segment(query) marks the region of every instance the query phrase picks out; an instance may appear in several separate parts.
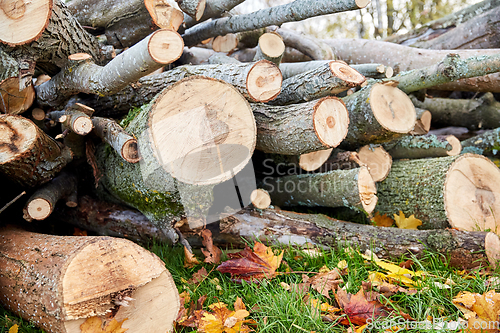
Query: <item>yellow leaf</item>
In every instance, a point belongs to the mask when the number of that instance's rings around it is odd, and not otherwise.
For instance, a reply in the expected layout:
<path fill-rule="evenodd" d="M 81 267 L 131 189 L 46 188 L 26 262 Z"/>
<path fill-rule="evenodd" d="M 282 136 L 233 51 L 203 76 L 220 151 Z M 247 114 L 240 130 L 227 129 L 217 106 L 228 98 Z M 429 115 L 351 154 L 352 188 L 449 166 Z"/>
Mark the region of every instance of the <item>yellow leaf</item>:
<path fill-rule="evenodd" d="M 415 218 L 413 214 L 407 218 L 405 216 L 403 212 L 399 210 L 399 216 L 395 214 L 394 213 L 394 218 L 397 226 L 401 229 L 410 229 L 417 230 L 418 226 L 422 225 L 422 221 L 416 218 Z"/>
<path fill-rule="evenodd" d="M 467 332 L 475 333 L 478 332 L 498 332 L 498 328 L 490 323 L 498 323 L 498 316 L 500 312 L 500 293 L 496 293 L 494 289 L 482 295 L 477 293 L 463 292 L 459 293 L 453 300 L 453 304 L 463 312 L 465 317 L 468 319 Z"/>
<path fill-rule="evenodd" d="M 391 218 L 387 216 L 387 214 L 382 215 L 377 211 L 375 214 L 375 215 L 372 220 L 373 224 L 380 227 L 390 227 L 394 224 L 394 220 Z"/>
<path fill-rule="evenodd" d="M 325 265 L 323 266 L 319 269 L 319 273 L 326 273 L 330 272 L 330 269 Z"/>
<path fill-rule="evenodd" d="M 14 325 L 10 327 L 9 332 L 10 333 L 18 333 L 18 326 L 19 325 L 15 324 Z"/>
<path fill-rule="evenodd" d="M 101 318 L 97 317 L 89 317 L 84 323 L 80 325 L 81 333 L 122 333 L 129 330 L 121 327 L 123 323 L 126 319 L 119 322 L 115 319 L 108 323 L 102 328 L 102 322 Z"/>
<path fill-rule="evenodd" d="M 337 268 L 340 268 L 338 269 L 342 270 L 348 267 L 348 264 L 346 260 L 342 260 L 337 264 Z"/>

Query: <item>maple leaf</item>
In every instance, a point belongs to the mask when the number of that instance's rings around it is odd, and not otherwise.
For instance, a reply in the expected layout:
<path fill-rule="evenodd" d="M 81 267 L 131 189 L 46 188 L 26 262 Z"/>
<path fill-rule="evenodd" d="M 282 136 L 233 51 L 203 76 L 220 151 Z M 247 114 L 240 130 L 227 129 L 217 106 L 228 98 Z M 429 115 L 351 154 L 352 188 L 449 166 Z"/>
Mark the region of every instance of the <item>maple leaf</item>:
<path fill-rule="evenodd" d="M 410 229 L 417 230 L 418 226 L 422 225 L 422 221 L 416 218 L 415 218 L 413 214 L 407 218 L 405 216 L 403 212 L 399 210 L 399 216 L 395 214 L 393 214 L 394 216 L 395 222 L 399 229 Z"/>
<path fill-rule="evenodd" d="M 184 267 L 187 268 L 191 268 L 199 264 L 201 264 L 200 263 L 193 253 L 185 246 L 184 247 Z"/>
<path fill-rule="evenodd" d="M 203 247 L 204 246 L 206 247 L 201 249 L 201 250 L 205 257 L 206 257 L 204 261 L 205 263 L 216 264 L 220 263 L 222 254 L 222 252 L 218 247 L 213 244 L 212 233 L 209 229 L 204 229 L 201 233 Z"/>
<path fill-rule="evenodd" d="M 193 274 L 191 278 L 186 282 L 189 284 L 196 284 L 202 281 L 208 276 L 208 272 L 206 271 L 205 267 L 202 267 L 202 268 Z"/>
<path fill-rule="evenodd" d="M 256 242 L 254 246 L 253 251 L 248 247 L 238 253 L 230 254 L 229 255 L 231 259 L 222 263 L 216 269 L 222 273 L 230 273 L 232 278 L 239 280 L 248 280 L 246 281 L 259 280 L 265 278 L 270 279 L 276 276 L 276 271 L 281 263 L 283 255 L 283 251 L 277 256 L 275 256 L 271 248 L 266 247 L 263 243 Z"/>
<path fill-rule="evenodd" d="M 394 224 L 394 220 L 391 218 L 387 216 L 387 214 L 382 215 L 377 211 L 375 214 L 375 215 L 372 220 L 373 224 L 380 227 L 390 227 Z"/>
<path fill-rule="evenodd" d="M 308 283 L 310 283 L 311 287 L 317 291 L 324 296 L 330 299 L 329 293 L 330 289 L 334 291 L 337 286 L 341 283 L 343 283 L 343 279 L 340 279 L 341 275 L 338 269 L 334 268 L 334 269 L 329 271 L 325 273 L 319 273 L 308 280 Z"/>
<path fill-rule="evenodd" d="M 481 296 L 481 294 L 466 292 L 460 292 L 453 300 L 453 304 L 463 312 L 466 319 L 468 319 L 467 331 L 472 333 L 481 332 L 487 333 L 488 332 L 498 332 L 498 320 L 500 312 L 500 293 L 496 293 L 495 290 L 491 290 Z M 492 323 L 496 323 L 496 325 L 492 325 Z"/>
<path fill-rule="evenodd" d="M 366 298 L 362 288 L 359 290 L 357 294 L 353 295 L 339 288 L 335 295 L 337 302 L 344 311 L 348 318 L 349 319 L 343 319 L 340 323 L 344 325 L 350 325 L 351 323 L 357 325 L 366 325 L 368 319 L 375 319 L 381 317 L 387 317 L 389 313 L 388 309 L 379 302 L 375 300 L 368 301 Z"/>
<path fill-rule="evenodd" d="M 119 322 L 115 319 L 107 323 L 102 328 L 102 322 L 101 318 L 97 317 L 89 317 L 84 323 L 80 325 L 81 333 L 122 333 L 129 330 L 121 327 L 123 323 L 126 319 Z"/>
<path fill-rule="evenodd" d="M 205 312 L 199 321 L 198 328 L 200 332 L 213 333 L 245 333 L 253 331 L 250 327 L 244 324 L 251 323 L 256 323 L 252 320 L 244 320 L 249 314 L 240 298 L 237 299 L 234 305 L 236 311 L 230 311 L 225 303 L 220 302 L 209 305 L 212 312 Z"/>

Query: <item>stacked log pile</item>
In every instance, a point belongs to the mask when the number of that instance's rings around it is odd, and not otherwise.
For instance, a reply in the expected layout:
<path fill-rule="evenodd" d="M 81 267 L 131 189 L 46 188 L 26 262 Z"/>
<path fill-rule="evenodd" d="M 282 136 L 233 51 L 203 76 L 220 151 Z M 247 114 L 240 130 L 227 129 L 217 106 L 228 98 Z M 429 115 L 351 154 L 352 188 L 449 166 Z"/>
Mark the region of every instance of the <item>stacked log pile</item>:
<path fill-rule="evenodd" d="M 498 6 L 480 4 L 421 29 L 458 27 L 433 40 L 413 40 L 421 31 L 387 41 L 334 39 L 322 40 L 278 27 L 286 22 L 363 8 L 369 0 L 319 1 L 301 0 L 248 14 L 228 16 L 224 14 L 243 1 L 193 0 L 162 1 L 150 0 L 73 0 L 66 5 L 59 0 L 36 0 L 18 5 L 18 0 L 4 0 L 0 5 L 0 171 L 4 180 L 27 193 L 22 207 L 1 208 L 2 221 L 63 221 L 108 237 L 81 238 L 43 235 L 7 228 L 0 230 L 3 242 L 0 248 L 0 303 L 49 332 L 78 332 L 86 318 L 127 320 L 122 326 L 135 332 L 169 330 L 180 302 L 172 279 L 158 258 L 132 243 L 109 236 L 197 245 L 199 229 L 212 228 L 215 243 L 239 245 L 244 237 L 279 243 L 317 243 L 334 248 L 350 244 L 374 251 L 380 257 L 395 257 L 410 253 L 420 257 L 428 249 L 444 254 L 454 266 L 500 265 L 500 169 L 491 161 L 500 149 L 499 93 L 500 53 L 497 31 L 473 31 L 491 42 L 453 44 L 469 26 L 497 17 Z M 413 215 L 423 222 L 418 231 L 345 222 L 318 214 L 293 213 L 299 207 L 320 207 L 349 209 L 370 220 L 375 213 Z M 472 130 L 489 129 L 461 142 L 454 132 L 431 133 L 431 128 L 459 126 Z M 149 313 L 150 322 L 138 324 L 149 304 L 169 309 L 169 313 Z M 15 196 L 11 191 L 0 194 L 5 203 Z M 420 49 L 402 45 L 406 37 Z M 94 266 L 103 268 L 97 273 L 85 273 Z M 20 270 L 26 279 L 17 281 Z M 480 16 L 466 14 L 482 10 Z M 23 290 L 33 289 L 29 297 Z M 56 266 L 54 275 L 46 276 Z"/>

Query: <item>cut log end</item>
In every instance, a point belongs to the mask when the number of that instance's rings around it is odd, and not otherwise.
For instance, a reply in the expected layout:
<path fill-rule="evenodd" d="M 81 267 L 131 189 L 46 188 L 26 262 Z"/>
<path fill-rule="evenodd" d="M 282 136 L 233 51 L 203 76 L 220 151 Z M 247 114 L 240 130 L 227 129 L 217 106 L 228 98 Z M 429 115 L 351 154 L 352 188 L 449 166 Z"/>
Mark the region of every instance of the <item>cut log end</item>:
<path fill-rule="evenodd" d="M 0 116 L 0 165 L 6 163 L 7 163 L 21 155 L 27 153 L 32 147 L 33 143 L 37 137 L 37 127 L 32 122 L 20 116 Z"/>
<path fill-rule="evenodd" d="M 41 198 L 37 198 L 33 200 L 27 205 L 27 212 L 30 219 L 41 220 L 43 220 L 47 218 L 51 213 L 53 209 L 53 208 L 49 201 L 46 200 Z"/>
<path fill-rule="evenodd" d="M 237 48 L 238 44 L 238 38 L 236 34 L 230 33 L 229 34 L 222 36 L 218 36 L 213 40 L 212 47 L 214 51 L 219 52 L 227 53 Z"/>
<path fill-rule="evenodd" d="M 184 43 L 182 37 L 175 31 L 167 29 L 162 29 L 153 33 L 149 41 L 148 46 L 148 50 L 151 57 L 155 62 L 162 64 L 169 64 L 179 59 L 182 54 L 184 47 Z"/>
<path fill-rule="evenodd" d="M 455 228 L 472 231 L 475 230 L 489 230 L 496 232 L 500 232 L 500 222 L 498 222 L 498 216 L 500 216 L 500 171 L 495 164 L 485 157 L 480 155 L 470 154 L 465 154 L 457 158 L 447 172 L 444 188 L 444 206 L 450 225 Z"/>
<path fill-rule="evenodd" d="M 39 108 L 34 108 L 32 111 L 32 118 L 36 120 L 41 121 L 45 119 L 46 115 L 44 110 Z"/>
<path fill-rule="evenodd" d="M 430 129 L 431 125 L 432 115 L 430 111 L 426 110 L 424 110 L 421 114 L 419 119 L 416 120 L 415 125 L 413 130 L 409 132 L 409 134 L 414 135 L 424 135 L 428 133 Z"/>
<path fill-rule="evenodd" d="M 89 54 L 85 53 L 76 53 L 68 56 L 68 59 L 72 61 L 81 61 L 90 59 L 93 57 Z"/>
<path fill-rule="evenodd" d="M 135 163 L 139 162 L 140 158 L 138 148 L 137 140 L 135 139 L 130 139 L 123 145 L 121 153 L 122 157 L 128 162 L 131 163 Z"/>
<path fill-rule="evenodd" d="M 31 84 L 23 90 L 19 90 L 19 77 L 12 77 L 4 80 L 0 83 L 0 109 L 3 113 L 14 114 L 19 114 L 25 112 L 33 104 L 35 97 L 35 92 L 34 88 Z"/>
<path fill-rule="evenodd" d="M 326 97 L 318 101 L 318 102 L 314 107 L 315 110 L 313 118 L 314 128 L 319 139 L 326 147 L 337 147 L 343 140 L 347 134 L 349 123 L 349 115 L 346 106 L 340 99 L 333 97 Z"/>
<path fill-rule="evenodd" d="M 87 117 L 78 117 L 73 123 L 73 130 L 74 130 L 76 134 L 82 135 L 86 135 L 92 131 L 93 127 L 93 125 L 91 119 Z"/>
<path fill-rule="evenodd" d="M 370 0 L 355 0 L 356 5 L 360 8 L 365 8 L 370 2 Z"/>
<path fill-rule="evenodd" d="M 357 71 L 343 62 L 341 61 L 332 61 L 329 65 L 330 69 L 335 76 L 345 81 L 354 85 L 361 85 L 367 79 Z"/>
<path fill-rule="evenodd" d="M 256 128 L 254 116 L 249 104 L 243 96 L 232 86 L 222 81 L 205 77 L 194 76 L 179 81 L 162 92 L 158 97 L 152 107 L 150 116 L 151 146 L 156 148 L 156 154 L 164 167 L 171 175 L 179 180 L 189 184 L 205 185 L 218 183 L 230 179 L 245 166 L 250 159 L 256 145 Z"/>
<path fill-rule="evenodd" d="M 35 86 L 38 86 L 50 80 L 52 78 L 48 75 L 44 74 L 40 75 L 36 78 Z"/>
<path fill-rule="evenodd" d="M 454 156 L 459 155 L 462 149 L 462 146 L 460 141 L 457 137 L 453 135 L 450 135 L 446 137 L 446 140 L 450 145 L 452 149 L 447 152 L 448 155 L 450 156 Z"/>
<path fill-rule="evenodd" d="M 308 171 L 312 171 L 316 170 L 322 166 L 328 159 L 332 152 L 333 148 L 328 149 L 316 151 L 309 153 L 300 155 L 299 161 L 299 165 L 303 170 Z"/>
<path fill-rule="evenodd" d="M 252 99 L 258 102 L 267 102 L 277 97 L 280 92 L 283 79 L 281 72 L 277 66 L 271 62 L 266 60 L 260 60 L 250 70 L 248 73 L 246 85 L 248 93 Z"/>
<path fill-rule="evenodd" d="M 264 33 L 259 39 L 258 43 L 262 53 L 271 58 L 277 58 L 281 56 L 285 51 L 285 45 L 282 38 L 279 34 L 275 33 Z"/>
<path fill-rule="evenodd" d="M 366 165 L 374 181 L 378 182 L 382 181 L 386 179 L 391 169 L 392 163 L 392 157 L 385 150 L 382 146 L 370 147 L 370 145 L 366 145 L 361 148 L 358 153 L 358 157 L 361 162 Z"/>
<path fill-rule="evenodd" d="M 268 208 L 271 204 L 271 198 L 269 194 L 266 190 L 260 189 L 255 189 L 251 194 L 250 199 L 254 207 L 255 207 L 259 209 L 264 209 Z"/>
<path fill-rule="evenodd" d="M 393 77 L 394 73 L 394 69 L 392 67 L 388 66 L 385 71 L 385 74 L 387 78 L 389 78 Z"/>
<path fill-rule="evenodd" d="M 26 44 L 39 38 L 47 26 L 51 15 L 53 0 L 35 0 L 31 1 L 19 0 L 4 0 L 0 2 L 0 41 L 12 46 Z"/>
<path fill-rule="evenodd" d="M 490 232 L 486 235 L 485 240 L 485 251 L 488 259 L 493 268 L 495 269 L 500 266 L 500 239 L 498 235 L 492 232 Z"/>
<path fill-rule="evenodd" d="M 376 189 L 376 185 L 370 173 L 366 167 L 362 166 L 360 169 L 358 176 L 358 188 L 361 202 L 364 210 L 368 213 L 372 213 L 377 203 L 378 199 L 376 195 L 377 191 Z"/>
<path fill-rule="evenodd" d="M 171 29 L 177 31 L 180 26 L 184 20 L 184 16 L 183 12 L 175 8 L 166 2 L 162 1 L 150 0 L 145 0 L 144 2 L 145 6 L 149 13 L 155 25 L 156 25 L 161 29 Z"/>
<path fill-rule="evenodd" d="M 204 13 L 206 5 L 206 0 L 200 0 L 196 8 L 195 20 L 198 21 L 201 19 Z"/>
<path fill-rule="evenodd" d="M 370 105 L 375 117 L 382 127 L 392 132 L 399 133 L 407 133 L 414 129 L 416 118 L 416 114 L 414 105 L 408 96 L 390 82 L 386 84 L 377 83 L 373 86 L 370 92 Z"/>

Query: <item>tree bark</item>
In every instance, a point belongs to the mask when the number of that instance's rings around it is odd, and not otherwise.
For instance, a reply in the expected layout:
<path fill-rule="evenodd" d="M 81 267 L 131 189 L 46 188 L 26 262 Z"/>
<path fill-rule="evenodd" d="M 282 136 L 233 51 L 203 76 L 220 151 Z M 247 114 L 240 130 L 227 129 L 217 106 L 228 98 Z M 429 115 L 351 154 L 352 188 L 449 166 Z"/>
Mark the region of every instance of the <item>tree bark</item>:
<path fill-rule="evenodd" d="M 18 62 L 7 53 L 0 49 L 0 81 L 2 81 L 8 78 L 13 77 L 17 77 L 19 74 L 19 67 Z"/>
<path fill-rule="evenodd" d="M 281 63 L 279 67 L 285 80 L 299 74 L 309 71 L 314 70 L 327 64 L 331 62 L 327 60 L 316 60 L 314 61 L 303 62 L 289 63 Z M 362 75 L 366 77 L 375 78 L 386 78 L 385 71 L 386 67 L 382 64 L 361 64 L 359 65 L 350 65 L 350 67 L 357 71 Z"/>
<path fill-rule="evenodd" d="M 500 130 L 498 127 L 497 129 L 489 130 L 483 133 L 465 140 L 461 143 L 463 148 L 462 153 L 472 153 L 489 156 L 496 156 L 500 148 Z"/>
<path fill-rule="evenodd" d="M 40 128 L 30 121 L 20 116 L 6 115 L 0 115 L 0 126 L 2 129 L 0 136 L 0 171 L 12 180 L 22 186 L 35 187 L 51 180 L 67 164 L 72 160 L 72 152 L 67 148 L 60 148 L 57 142 L 43 132 Z"/>
<path fill-rule="evenodd" d="M 206 5 L 206 0 L 176 0 L 176 1 L 183 12 L 187 14 L 191 17 L 195 19 L 197 21 L 199 21 L 203 15 Z"/>
<path fill-rule="evenodd" d="M 338 147 L 345 150 L 354 150 L 367 144 L 386 142 L 402 136 L 413 129 L 416 119 L 415 110 L 413 105 L 407 95 L 390 83 L 377 83 L 373 82 L 357 92 L 350 95 L 342 99 L 346 105 L 349 112 L 349 130 L 346 137 Z"/>
<path fill-rule="evenodd" d="M 222 18 L 218 19 L 198 25 L 187 30 L 183 35 L 186 45 L 191 46 L 195 45 L 208 38 L 226 34 L 257 29 L 272 25 L 280 25 L 286 22 L 300 21 L 312 17 L 363 8 L 370 2 L 366 0 L 348 0 L 341 2 L 320 2 L 309 0 L 296 0 L 291 3 L 260 10 L 253 13 Z"/>
<path fill-rule="evenodd" d="M 174 31 L 163 29 L 155 32 L 133 47 L 120 54 L 105 66 L 101 67 L 95 64 L 87 57 L 83 55 L 78 57 L 74 55 L 70 65 L 50 80 L 36 87 L 38 104 L 42 106 L 50 106 L 55 108 L 63 106 L 72 95 L 81 92 L 103 96 L 115 93 L 123 89 L 129 84 L 179 58 L 182 53 L 183 45 L 181 37 Z"/>
<path fill-rule="evenodd" d="M 198 23 L 203 22 L 211 18 L 213 19 L 221 17 L 226 13 L 244 1 L 245 0 L 207 0 L 205 5 L 205 9 L 201 18 L 197 21 L 190 17 L 185 15 L 184 21 L 184 25 L 186 29 L 191 27 Z"/>
<path fill-rule="evenodd" d="M 500 188 L 496 180 L 500 178 L 500 171 L 493 163 L 483 156 L 471 154 L 425 159 L 394 161 L 390 175 L 384 181 L 378 184 L 378 190 L 379 202 L 377 208 L 380 214 L 398 214 L 401 210 L 407 217 L 413 214 L 423 222 L 422 228 L 426 229 L 451 227 L 463 230 L 490 230 L 494 232 L 498 231 L 499 225 L 495 218 L 500 210 L 500 205 L 496 199 L 499 195 Z"/>
<path fill-rule="evenodd" d="M 53 111 L 48 114 L 48 117 L 54 121 L 62 123 L 63 129 L 69 129 L 74 133 L 80 135 L 86 135 L 92 131 L 93 127 L 92 121 L 89 116 L 82 112 L 73 110 L 66 110 L 64 111 Z"/>
<path fill-rule="evenodd" d="M 267 244 L 285 245 L 294 244 L 299 245 L 312 244 L 336 250 L 341 250 L 349 245 L 362 251 L 369 250 L 379 258 L 392 259 L 399 259 L 404 255 L 413 255 L 419 258 L 424 257 L 428 251 L 433 251 L 444 255 L 443 260 L 449 261 L 450 266 L 464 269 L 480 266 L 489 266 L 498 267 L 500 259 L 499 255 L 500 241 L 497 235 L 492 232 L 470 231 L 464 231 L 452 229 L 442 230 L 413 230 L 394 228 L 379 227 L 342 221 L 319 214 L 303 214 L 279 210 L 267 209 L 263 211 L 245 210 L 222 219 L 220 225 L 220 232 L 213 232 L 214 243 L 223 245 L 230 244 L 234 245 L 241 244 L 246 240 L 253 240 L 257 239 Z"/>
<path fill-rule="evenodd" d="M 270 194 L 273 205 L 281 207 L 286 206 L 298 206 L 316 207 L 320 206 L 329 207 L 348 207 L 354 210 L 370 213 L 373 211 L 377 202 L 377 191 L 375 183 L 369 173 L 367 167 L 363 167 L 349 170 L 336 170 L 324 173 L 293 175 L 277 178 L 267 177 L 263 179 L 262 186 Z"/>
<path fill-rule="evenodd" d="M 284 105 L 294 103 L 306 102 L 315 99 L 338 94 L 350 88 L 358 86 L 365 82 L 366 78 L 358 72 L 342 62 L 333 61 L 316 69 L 302 73 L 288 79 L 283 82 L 281 91 L 277 98 L 268 103 L 272 105 Z"/>
<path fill-rule="evenodd" d="M 0 251 L 0 288 L 3 306 L 48 332 L 58 333 L 81 332 L 80 326 L 88 318 L 97 316 L 106 321 L 127 319 L 121 327 L 137 332 L 142 330 L 153 331 L 171 331 L 180 306 L 178 293 L 171 275 L 165 268 L 164 264 L 158 257 L 130 241 L 103 237 L 78 237 L 42 235 L 14 229 L 2 229 L 0 233 L 1 242 Z"/>
<path fill-rule="evenodd" d="M 77 181 L 76 176 L 63 172 L 40 188 L 30 197 L 23 211 L 23 215 L 24 219 L 30 222 L 33 220 L 43 220 L 50 216 L 54 210 L 57 202 L 62 199 L 66 199 L 66 204 L 71 207 L 75 207 L 76 202 L 72 201 L 77 190 Z"/>
<path fill-rule="evenodd" d="M 257 149 L 269 153 L 275 153 L 287 155 L 298 155 L 338 146 L 347 134 L 349 116 L 346 108 L 342 101 L 334 97 L 326 97 L 322 99 L 304 103 L 285 106 L 271 106 L 263 104 L 253 104 L 252 108 L 257 124 Z"/>
<path fill-rule="evenodd" d="M 136 163 L 140 161 L 137 139 L 129 134 L 113 120 L 99 117 L 93 117 L 92 121 L 94 128 L 94 133 L 113 148 L 124 160 L 130 163 Z"/>
<path fill-rule="evenodd" d="M 466 127 L 471 130 L 477 130 L 483 128 L 488 129 L 500 127 L 500 117 L 499 112 L 500 108 L 500 104 L 494 97 L 492 93 L 486 93 L 482 96 L 475 99 L 459 99 L 437 98 L 428 98 L 427 96 L 423 102 L 413 98 L 413 103 L 418 107 L 428 110 L 432 113 L 432 124 L 437 127 L 451 126 Z"/>
<path fill-rule="evenodd" d="M 382 63 L 392 67 L 400 72 L 431 66 L 442 61 L 444 57 L 450 54 L 450 50 L 428 50 L 409 47 L 381 41 L 357 39 L 332 39 L 324 41 L 332 47 L 336 55 L 341 59 L 351 64 L 378 63 Z M 497 73 L 479 77 L 460 80 L 451 84 L 434 86 L 432 89 L 493 92 L 500 92 L 499 83 L 500 75 Z M 483 50 L 455 50 L 451 53 L 458 55 L 462 58 L 477 57 L 489 55 L 499 55 L 500 49 L 485 49 Z M 365 50 L 370 50 L 369 54 Z"/>
<path fill-rule="evenodd" d="M 455 156 L 461 153 L 462 147 L 459 140 L 454 135 L 444 136 L 429 135 L 425 136 L 407 136 L 393 142 L 384 143 L 385 148 L 394 159 L 415 159 L 433 157 L 438 157 Z"/>

